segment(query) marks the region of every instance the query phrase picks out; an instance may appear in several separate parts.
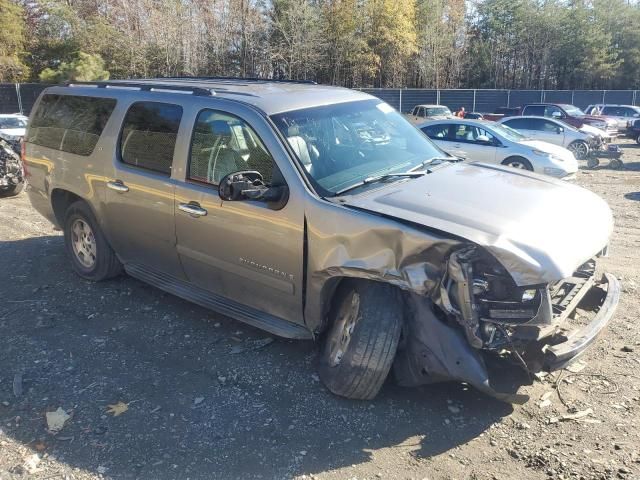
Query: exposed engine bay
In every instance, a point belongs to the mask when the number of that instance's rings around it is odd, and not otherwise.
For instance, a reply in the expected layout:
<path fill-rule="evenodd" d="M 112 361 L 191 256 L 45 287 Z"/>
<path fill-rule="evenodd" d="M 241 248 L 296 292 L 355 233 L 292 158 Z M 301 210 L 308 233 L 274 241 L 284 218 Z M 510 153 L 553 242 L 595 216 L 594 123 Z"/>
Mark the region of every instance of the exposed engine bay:
<path fill-rule="evenodd" d="M 405 341 L 399 350 L 395 370 L 396 376 L 402 385 L 413 385 L 453 379 L 467 382 L 499 399 L 515 403 L 526 402 L 527 397 L 511 392 L 500 391 L 494 387 L 486 362 L 489 357 L 515 363 L 528 373 L 561 368 L 575 359 L 591 342 L 611 317 L 619 296 L 618 282 L 613 276 L 606 275 L 599 281 L 595 281 L 595 259 L 590 260 L 579 267 L 571 277 L 549 285 L 517 286 L 506 270 L 484 250 L 475 246 L 467 246 L 450 253 L 445 273 L 431 299 L 409 293 L 408 300 L 410 310 Z"/>
<path fill-rule="evenodd" d="M 22 163 L 18 154 L 17 154 L 9 143 L 4 140 L 0 139 L 0 194 L 4 191 L 13 190 L 24 182 L 24 175 Z"/>

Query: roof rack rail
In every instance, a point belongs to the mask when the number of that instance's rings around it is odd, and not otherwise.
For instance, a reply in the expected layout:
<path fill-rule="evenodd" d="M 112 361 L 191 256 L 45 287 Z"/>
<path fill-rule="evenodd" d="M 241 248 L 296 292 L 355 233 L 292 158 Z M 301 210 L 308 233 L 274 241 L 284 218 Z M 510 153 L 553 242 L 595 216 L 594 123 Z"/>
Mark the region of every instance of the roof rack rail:
<path fill-rule="evenodd" d="M 197 96 L 212 96 L 216 94 L 210 89 L 199 87 L 195 87 L 179 85 L 174 85 L 158 83 L 151 83 L 143 81 L 137 82 L 115 81 L 98 81 L 92 82 L 66 82 L 62 85 L 70 87 L 77 86 L 94 86 L 98 88 L 117 88 L 132 89 L 136 88 L 142 91 L 156 91 L 168 93 L 190 93 Z"/>
<path fill-rule="evenodd" d="M 223 81 L 237 81 L 260 82 L 290 83 L 318 85 L 316 81 L 310 80 L 279 79 L 277 79 L 254 77 L 236 77 L 232 76 L 228 77 L 222 76 L 178 76 L 176 77 L 160 77 L 153 80 L 200 80 Z"/>

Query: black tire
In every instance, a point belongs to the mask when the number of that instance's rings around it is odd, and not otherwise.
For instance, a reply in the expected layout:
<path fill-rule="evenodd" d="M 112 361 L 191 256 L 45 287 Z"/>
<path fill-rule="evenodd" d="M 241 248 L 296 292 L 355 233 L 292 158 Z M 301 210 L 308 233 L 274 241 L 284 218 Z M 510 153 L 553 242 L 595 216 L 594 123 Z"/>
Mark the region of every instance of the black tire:
<path fill-rule="evenodd" d="M 349 281 L 340 288 L 336 296 L 330 316 L 331 321 L 320 356 L 319 373 L 324 385 L 333 393 L 347 398 L 365 400 L 374 398 L 382 386 L 392 366 L 399 340 L 403 321 L 403 306 L 399 291 L 392 286 L 380 283 L 363 281 Z M 345 326 L 351 324 L 353 319 L 353 325 L 347 343 L 341 342 L 346 331 Z"/>
<path fill-rule="evenodd" d="M 506 159 L 502 162 L 502 165 L 510 166 L 516 168 L 522 169 L 530 171 L 533 171 L 533 168 L 530 162 L 525 158 L 517 156 L 513 156 Z"/>
<path fill-rule="evenodd" d="M 10 187 L 4 189 L 0 189 L 0 197 L 10 197 L 18 195 L 24 188 L 25 184 L 24 182 L 20 182 L 20 183 L 14 185 Z"/>
<path fill-rule="evenodd" d="M 599 159 L 593 156 L 592 156 L 587 159 L 587 167 L 591 169 L 595 168 L 600 165 Z"/>
<path fill-rule="evenodd" d="M 623 166 L 624 165 L 622 160 L 618 159 L 612 159 L 609 164 L 609 166 L 611 169 L 618 170 L 622 168 Z"/>
<path fill-rule="evenodd" d="M 66 211 L 64 225 L 64 233 L 65 247 L 75 272 L 82 278 L 96 282 L 117 276 L 122 273 L 122 265 L 104 236 L 89 206 L 83 201 L 79 201 L 70 205 Z M 92 234 L 91 244 L 95 245 L 95 254 L 91 257 L 94 261 L 92 265 L 83 264 L 81 258 L 76 252 L 73 245 L 78 236 L 74 234 L 73 228 L 76 222 L 87 224 Z"/>
<path fill-rule="evenodd" d="M 636 138 L 636 143 L 639 144 L 640 144 L 640 133 Z"/>
<path fill-rule="evenodd" d="M 574 155 L 577 160 L 583 160 L 587 158 L 590 150 L 589 145 L 585 142 L 580 140 L 576 140 L 569 145 L 568 148 Z"/>

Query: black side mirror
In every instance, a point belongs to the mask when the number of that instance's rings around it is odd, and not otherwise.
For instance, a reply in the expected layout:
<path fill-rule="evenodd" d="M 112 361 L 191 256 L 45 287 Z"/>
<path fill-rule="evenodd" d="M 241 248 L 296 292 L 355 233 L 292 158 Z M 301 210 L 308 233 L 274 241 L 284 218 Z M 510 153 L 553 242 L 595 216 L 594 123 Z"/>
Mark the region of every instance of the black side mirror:
<path fill-rule="evenodd" d="M 240 171 L 230 173 L 221 179 L 218 189 L 219 197 L 225 201 L 235 201 L 250 200 L 267 202 L 271 208 L 278 209 L 283 207 L 288 198 L 288 188 L 286 185 L 268 187 L 264 182 L 262 175 L 256 171 Z"/>
<path fill-rule="evenodd" d="M 564 127 L 559 126 L 556 128 L 556 132 L 559 134 L 563 133 L 564 131 Z"/>

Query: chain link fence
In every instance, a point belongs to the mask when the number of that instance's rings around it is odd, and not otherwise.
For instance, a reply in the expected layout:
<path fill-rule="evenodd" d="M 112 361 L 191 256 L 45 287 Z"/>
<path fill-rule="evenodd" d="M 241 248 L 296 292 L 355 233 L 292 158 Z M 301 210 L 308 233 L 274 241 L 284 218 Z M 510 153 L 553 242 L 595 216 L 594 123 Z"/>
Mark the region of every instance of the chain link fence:
<path fill-rule="evenodd" d="M 455 111 L 463 107 L 468 111 L 490 113 L 500 107 L 517 107 L 530 103 L 544 102 L 572 104 L 584 109 L 589 105 L 599 103 L 640 105 L 640 91 L 636 90 L 498 90 L 476 89 L 396 89 L 366 88 L 361 90 L 383 100 L 401 112 L 408 113 L 418 104 L 438 104 L 445 105 Z M 49 85 L 33 83 L 0 84 L 0 113 L 22 113 L 29 116 L 32 107 L 39 94 Z"/>
<path fill-rule="evenodd" d="M 382 99 L 401 112 L 408 113 L 418 104 L 436 104 L 448 106 L 452 111 L 456 111 L 463 107 L 469 112 L 491 113 L 500 107 L 518 107 L 531 103 L 562 103 L 571 104 L 583 109 L 592 104 L 606 103 L 613 104 L 640 105 L 640 91 L 634 90 L 526 90 L 444 89 L 440 90 L 432 89 L 387 89 L 368 88 L 360 90 Z"/>

